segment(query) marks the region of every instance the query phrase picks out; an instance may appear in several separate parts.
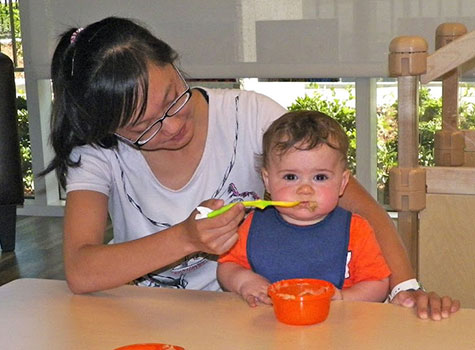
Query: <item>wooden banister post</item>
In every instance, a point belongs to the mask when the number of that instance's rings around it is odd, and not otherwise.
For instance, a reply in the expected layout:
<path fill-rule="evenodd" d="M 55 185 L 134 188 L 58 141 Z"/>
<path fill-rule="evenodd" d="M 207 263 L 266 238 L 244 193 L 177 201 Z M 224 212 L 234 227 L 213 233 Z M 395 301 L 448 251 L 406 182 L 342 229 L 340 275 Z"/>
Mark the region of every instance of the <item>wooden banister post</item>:
<path fill-rule="evenodd" d="M 425 207 L 425 170 L 419 167 L 418 160 L 419 141 L 418 136 L 418 96 L 420 75 L 426 73 L 427 53 L 428 45 L 422 37 L 406 37 L 394 38 L 390 43 L 389 66 L 389 74 L 398 78 L 398 167 L 390 170 L 390 206 L 398 212 L 398 231 L 407 249 L 413 267 L 417 272 L 418 262 L 418 212 Z"/>
<path fill-rule="evenodd" d="M 458 113 L 458 105 L 459 71 L 458 67 L 449 71 L 441 77 L 442 83 L 442 130 L 436 132 L 435 137 L 434 154 L 435 166 L 462 166 L 464 163 L 464 151 L 465 145 L 463 132 L 459 130 Z M 468 32 L 464 24 L 456 23 L 444 23 L 439 25 L 436 31 L 436 51 Z"/>

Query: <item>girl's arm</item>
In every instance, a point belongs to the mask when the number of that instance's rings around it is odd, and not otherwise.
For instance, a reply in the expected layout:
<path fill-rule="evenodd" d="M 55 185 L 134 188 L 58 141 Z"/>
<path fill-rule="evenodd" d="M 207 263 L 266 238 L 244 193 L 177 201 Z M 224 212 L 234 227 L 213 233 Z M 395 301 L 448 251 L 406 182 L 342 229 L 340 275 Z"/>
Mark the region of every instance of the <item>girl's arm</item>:
<path fill-rule="evenodd" d="M 340 205 L 344 208 L 360 215 L 367 219 L 373 228 L 377 239 L 387 263 L 392 273 L 389 279 L 389 284 L 391 289 L 399 283 L 416 277 L 408 257 L 406 250 L 392 221 L 386 212 L 358 182 L 354 177 L 350 176 L 349 182 L 344 194 L 340 199 Z M 436 293 L 426 293 L 422 291 L 415 291 L 411 292 L 400 292 L 392 302 L 398 304 L 408 307 L 416 307 L 419 318 L 426 318 L 430 317 L 435 320 L 448 317 L 452 313 L 457 311 L 460 306 L 459 302 L 448 297 L 440 298 Z"/>
<path fill-rule="evenodd" d="M 415 277 L 415 273 L 408 258 L 407 252 L 392 220 L 383 208 L 373 198 L 357 181 L 353 176 L 351 176 L 344 194 L 340 199 L 340 205 L 344 208 L 360 215 L 367 219 L 373 229 L 386 261 L 392 273 L 389 282 L 391 288 L 401 282 Z"/>
<path fill-rule="evenodd" d="M 107 223 L 108 197 L 98 192 L 81 190 L 69 192 L 67 196 L 64 223 L 64 259 L 66 279 L 71 290 L 75 293 L 84 293 L 118 287 L 150 272 L 174 263 L 184 257 L 195 252 L 200 251 L 216 254 L 220 254 L 228 250 L 237 240 L 237 227 L 244 214 L 242 205 L 235 206 L 226 213 L 212 219 L 194 220 L 194 213 L 186 220 L 170 228 L 137 240 L 121 243 L 108 245 L 103 243 Z M 206 202 L 206 206 L 216 209 L 222 205 L 222 201 L 213 200 Z"/>

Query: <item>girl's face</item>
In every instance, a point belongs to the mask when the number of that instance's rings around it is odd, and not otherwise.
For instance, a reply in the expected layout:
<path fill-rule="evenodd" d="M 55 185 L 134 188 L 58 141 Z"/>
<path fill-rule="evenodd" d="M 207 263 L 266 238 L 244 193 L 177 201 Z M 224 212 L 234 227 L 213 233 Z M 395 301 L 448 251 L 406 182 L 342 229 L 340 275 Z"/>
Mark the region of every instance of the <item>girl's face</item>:
<path fill-rule="evenodd" d="M 297 225 L 310 225 L 320 221 L 337 206 L 339 198 L 343 193 L 349 178 L 349 172 L 344 166 L 341 153 L 325 144 L 310 150 L 303 150 L 293 149 L 280 156 L 271 153 L 267 168 L 261 170 L 266 189 L 270 193 L 272 200 L 283 201 L 301 201 L 298 206 L 291 208 L 277 207 L 285 221 Z"/>
<path fill-rule="evenodd" d="M 155 65 L 150 65 L 149 72 L 149 76 L 148 99 L 145 113 L 141 119 L 137 121 L 133 118 L 130 124 L 116 131 L 117 133 L 131 140 L 135 140 L 151 125 L 158 120 L 164 117 L 164 113 L 168 110 L 171 104 L 182 94 L 186 91 L 187 87 L 183 80 L 176 70 L 171 64 L 162 67 Z M 144 150 L 178 150 L 188 145 L 193 137 L 195 128 L 193 117 L 193 109 L 192 96 L 179 112 L 172 116 L 166 117 L 163 121 L 160 131 L 145 144 L 140 148 Z"/>

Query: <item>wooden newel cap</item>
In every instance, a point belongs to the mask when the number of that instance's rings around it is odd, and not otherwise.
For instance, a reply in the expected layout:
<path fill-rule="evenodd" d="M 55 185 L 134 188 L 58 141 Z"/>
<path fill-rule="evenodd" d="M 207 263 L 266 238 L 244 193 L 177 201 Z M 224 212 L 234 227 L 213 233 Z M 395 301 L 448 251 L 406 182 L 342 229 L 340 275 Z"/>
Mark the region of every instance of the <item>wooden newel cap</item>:
<path fill-rule="evenodd" d="M 463 35 L 467 33 L 467 29 L 465 25 L 460 23 L 443 23 L 437 27 L 436 32 L 436 50 L 446 45 L 452 41 Z"/>
<path fill-rule="evenodd" d="M 407 211 L 416 212 L 426 208 L 426 171 L 422 168 L 400 168 L 398 167 L 390 169 L 389 178 L 390 206 L 397 211 Z"/>
<path fill-rule="evenodd" d="M 465 139 L 464 132 L 460 130 L 440 130 L 435 133 L 434 144 L 434 160 L 436 166 L 460 166 L 464 165 L 465 149 Z"/>
<path fill-rule="evenodd" d="M 424 38 L 416 36 L 401 36 L 393 39 L 391 42 L 389 47 L 390 53 L 410 53 L 427 52 L 428 48 L 427 42 Z"/>
<path fill-rule="evenodd" d="M 416 36 L 401 36 L 392 40 L 389 46 L 389 76 L 411 76 L 426 74 L 428 45 L 424 38 Z"/>

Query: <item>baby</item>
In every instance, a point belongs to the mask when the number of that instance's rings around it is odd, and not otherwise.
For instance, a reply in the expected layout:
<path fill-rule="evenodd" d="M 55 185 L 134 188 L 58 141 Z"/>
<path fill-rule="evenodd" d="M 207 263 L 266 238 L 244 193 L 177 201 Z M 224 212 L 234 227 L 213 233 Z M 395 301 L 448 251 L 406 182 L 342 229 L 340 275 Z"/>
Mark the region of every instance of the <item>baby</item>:
<path fill-rule="evenodd" d="M 238 293 L 252 306 L 262 303 L 271 304 L 267 293 L 269 284 L 280 280 L 294 278 L 315 278 L 330 281 L 336 288 L 334 299 L 376 301 L 383 301 L 388 293 L 390 271 L 384 259 L 371 227 L 365 219 L 338 206 L 339 197 L 343 194 L 350 175 L 347 164 L 348 138 L 341 126 L 331 117 L 316 111 L 287 112 L 273 123 L 263 136 L 263 148 L 261 172 L 265 187 L 273 201 L 300 201 L 299 205 L 291 208 L 275 207 L 252 211 L 239 228 L 239 240 L 229 252 L 219 258 L 218 279 L 224 289 Z"/>

